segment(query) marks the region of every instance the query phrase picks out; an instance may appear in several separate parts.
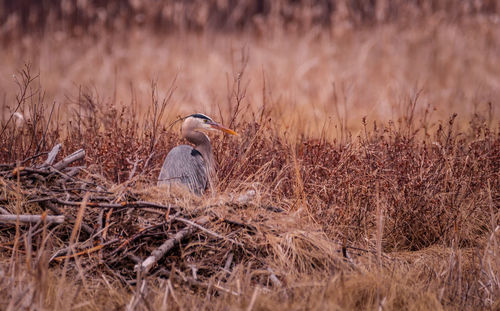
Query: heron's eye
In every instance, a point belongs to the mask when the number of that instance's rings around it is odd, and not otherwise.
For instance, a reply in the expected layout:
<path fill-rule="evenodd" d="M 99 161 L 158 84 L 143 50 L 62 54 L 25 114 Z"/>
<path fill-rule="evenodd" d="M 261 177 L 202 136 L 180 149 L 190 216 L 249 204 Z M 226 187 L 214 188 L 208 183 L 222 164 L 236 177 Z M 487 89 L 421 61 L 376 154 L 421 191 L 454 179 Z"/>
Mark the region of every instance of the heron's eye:
<path fill-rule="evenodd" d="M 208 120 L 204 119 L 204 121 L 203 119 L 204 123 L 208 123 Z"/>

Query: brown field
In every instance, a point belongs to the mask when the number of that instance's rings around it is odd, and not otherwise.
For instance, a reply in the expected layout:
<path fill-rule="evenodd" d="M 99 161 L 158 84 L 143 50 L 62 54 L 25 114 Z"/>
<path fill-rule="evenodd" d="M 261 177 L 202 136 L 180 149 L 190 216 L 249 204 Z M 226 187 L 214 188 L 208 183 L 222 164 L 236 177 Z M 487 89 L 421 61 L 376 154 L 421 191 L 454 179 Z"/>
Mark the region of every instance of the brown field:
<path fill-rule="evenodd" d="M 0 309 L 11 310 L 375 310 L 500 310 L 500 60 L 500 4 L 495 1 L 431 2 L 379 1 L 372 7 L 358 1 L 308 2 L 193 1 L 180 4 L 134 1 L 122 6 L 99 7 L 98 1 L 79 1 L 77 5 L 10 4 L 0 0 L 0 195 L 0 214 L 54 214 L 57 208 L 65 217 L 63 224 L 0 224 Z M 217 186 L 201 198 L 156 187 L 156 180 L 164 157 L 172 147 L 181 143 L 179 125 L 169 126 L 177 117 L 201 111 L 240 133 L 238 137 L 211 135 L 217 166 Z M 29 169 L 42 164 L 55 144 L 63 144 L 56 162 L 82 147 L 86 157 L 71 165 L 80 167 L 76 176 L 65 178 L 69 171 L 49 175 Z M 133 268 L 178 231 L 196 230 L 177 243 L 148 273 L 140 274 Z M 158 208 L 135 209 L 128 205 L 99 209 L 99 205 L 141 201 L 156 203 Z M 256 195 L 243 203 L 233 198 L 252 190 Z M 87 202 L 69 207 L 62 201 Z M 189 223 L 203 220 L 201 229 Z"/>

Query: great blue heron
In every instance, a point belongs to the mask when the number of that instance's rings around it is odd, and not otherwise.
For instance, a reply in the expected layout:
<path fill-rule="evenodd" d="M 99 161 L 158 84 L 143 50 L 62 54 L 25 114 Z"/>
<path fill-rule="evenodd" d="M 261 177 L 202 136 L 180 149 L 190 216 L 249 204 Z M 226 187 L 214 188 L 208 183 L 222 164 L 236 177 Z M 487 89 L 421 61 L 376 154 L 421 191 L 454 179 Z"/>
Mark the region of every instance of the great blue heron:
<path fill-rule="evenodd" d="M 187 145 L 180 145 L 172 149 L 166 157 L 159 175 L 158 181 L 158 185 L 171 184 L 176 183 L 187 186 L 193 192 L 198 195 L 203 194 L 210 181 L 210 176 L 213 169 L 213 158 L 212 147 L 209 138 L 201 130 L 220 130 L 229 134 L 238 135 L 236 132 L 217 123 L 205 115 L 197 113 L 185 117 L 181 129 L 182 137 L 194 145 L 194 147 Z"/>

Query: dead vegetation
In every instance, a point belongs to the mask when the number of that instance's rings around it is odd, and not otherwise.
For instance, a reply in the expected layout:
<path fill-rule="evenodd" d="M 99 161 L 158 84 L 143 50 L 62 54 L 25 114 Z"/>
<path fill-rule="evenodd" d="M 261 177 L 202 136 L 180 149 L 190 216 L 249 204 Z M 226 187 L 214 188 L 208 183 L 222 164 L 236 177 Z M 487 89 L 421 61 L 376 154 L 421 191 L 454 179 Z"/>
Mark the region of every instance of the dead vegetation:
<path fill-rule="evenodd" d="M 160 37 L 162 23 L 174 23 L 167 17 L 156 24 L 122 24 L 144 13 L 141 1 L 100 15 L 91 0 L 59 16 L 59 7 L 33 7 L 31 20 L 15 17 L 26 8 L 23 4 L 10 7 L 11 20 L 3 24 L 1 39 L 13 45 L 1 53 L 2 74 L 16 69 L 13 83 L 0 76 L 1 105 L 0 140 L 0 303 L 6 310 L 149 310 L 164 309 L 221 310 L 383 310 L 500 309 L 499 207 L 500 203 L 500 128 L 498 110 L 498 41 L 495 18 L 498 7 L 491 1 L 467 2 L 454 7 L 446 0 L 435 7 L 426 2 L 376 2 L 343 1 L 326 11 L 329 18 L 317 18 L 315 8 L 328 3 L 273 2 L 265 15 L 246 1 L 236 7 L 218 8 L 224 1 L 185 2 L 180 8 L 199 12 L 176 20 L 169 37 Z M 161 163 L 170 148 L 181 143 L 177 127 L 168 126 L 181 114 L 203 111 L 239 132 L 240 138 L 212 137 L 217 168 L 217 188 L 200 198 L 179 189 L 169 192 L 155 185 Z M 84 28 L 106 31 L 101 38 L 81 35 Z M 133 30 L 126 39 L 113 36 L 117 29 Z M 142 67 L 160 68 L 164 73 L 151 83 L 155 72 Z M 41 24 L 46 35 L 39 42 L 34 35 Z M 411 16 L 418 23 L 415 29 L 403 21 Z M 23 65 L 20 58 L 34 59 L 34 65 Z M 204 6 L 213 7 L 209 15 L 201 15 Z M 82 20 L 72 23 L 72 14 L 80 14 Z M 241 10 L 250 10 L 256 14 L 236 15 Z M 62 85 L 78 84 L 75 92 Z M 253 46 L 239 48 L 245 39 Z M 14 38 L 21 33 L 26 34 L 19 43 Z M 59 57 L 46 56 L 47 49 Z M 90 23 L 99 14 L 100 23 Z M 239 32 L 252 34 L 240 39 Z M 267 35 L 258 29 L 272 29 Z"/>
<path fill-rule="evenodd" d="M 232 32 L 249 31 L 265 34 L 270 31 L 277 32 L 307 31 L 315 27 L 322 27 L 334 32 L 338 29 L 349 29 L 355 27 L 369 26 L 391 22 L 410 23 L 435 15 L 454 21 L 473 16 L 493 16 L 499 13 L 500 8 L 496 0 L 468 0 L 459 2 L 448 0 L 437 2 L 429 0 L 412 1 L 396 0 L 359 1 L 351 0 L 327 1 L 323 0 L 303 1 L 278 0 L 240 1 L 199 0 L 176 2 L 158 2 L 150 0 L 116 1 L 103 2 L 94 0 L 78 2 L 42 2 L 38 3 L 12 2 L 1 0 L 0 5 L 0 20 L 4 20 L 3 36 L 15 34 L 19 31 L 40 33 L 62 29 L 74 35 L 80 36 L 89 33 L 97 36 L 103 29 L 115 31 L 139 27 L 161 33 L 217 31 Z"/>
<path fill-rule="evenodd" d="M 271 301 L 281 301 L 293 308 L 370 308 L 377 305 L 389 308 L 493 307 L 498 301 L 499 262 L 497 257 L 500 144 L 498 129 L 488 125 L 485 117 L 476 114 L 467 128 L 460 130 L 454 125 L 455 116 L 433 128 L 415 126 L 412 115 L 407 115 L 398 123 L 363 125 L 363 131 L 356 137 L 346 135 L 342 143 L 302 136 L 289 143 L 273 125 L 272 118 L 264 114 L 249 122 L 230 119 L 243 138 L 236 140 L 222 137 L 213 141 L 218 165 L 218 190 L 201 199 L 182 192 L 166 193 L 165 189 L 152 187 L 162 159 L 171 147 L 180 143 L 175 131 L 166 126 L 167 116 L 162 114 L 169 105 L 168 99 L 159 100 L 153 84 L 150 120 L 139 121 L 125 106 L 121 110 L 97 101 L 90 95 L 80 96 L 71 119 L 63 123 L 53 121 L 44 104 L 40 89 L 33 87 L 34 78 L 27 66 L 21 73 L 17 108 L 12 113 L 29 110 L 33 113 L 26 122 L 17 122 L 14 115 L 2 124 L 1 181 L 3 266 L 2 299 L 9 309 L 30 308 L 102 307 L 100 300 L 86 301 L 97 289 L 109 291 L 112 299 L 103 303 L 130 310 L 172 304 L 180 308 L 220 308 L 223 301 L 235 307 L 273 308 Z M 235 86 L 234 99 L 242 98 L 243 87 Z M 232 113 L 235 117 L 239 112 L 238 104 Z"/>

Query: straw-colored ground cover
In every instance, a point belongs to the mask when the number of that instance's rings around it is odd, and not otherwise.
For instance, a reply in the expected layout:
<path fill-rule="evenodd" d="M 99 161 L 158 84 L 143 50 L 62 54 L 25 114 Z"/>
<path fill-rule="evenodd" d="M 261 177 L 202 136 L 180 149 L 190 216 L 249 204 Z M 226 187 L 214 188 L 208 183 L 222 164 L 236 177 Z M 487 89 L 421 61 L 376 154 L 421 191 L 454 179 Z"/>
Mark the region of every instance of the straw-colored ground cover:
<path fill-rule="evenodd" d="M 0 164 L 0 207 L 9 214 L 42 214 L 47 208 L 40 199 L 50 194 L 67 221 L 56 226 L 0 224 L 0 303 L 6 309 L 155 310 L 159 309 L 258 310 L 380 310 L 500 309 L 499 207 L 500 203 L 500 135 L 498 102 L 500 97 L 500 34 L 497 14 L 483 14 L 431 13 L 409 20 L 388 18 L 379 23 L 356 23 L 354 3 L 344 25 L 338 21 L 330 26 L 307 24 L 303 15 L 296 17 L 298 27 L 276 23 L 281 19 L 271 14 L 267 19 L 236 19 L 237 30 L 219 30 L 208 21 L 200 29 L 189 19 L 188 28 L 165 33 L 134 25 L 121 30 L 93 27 L 89 33 L 45 29 L 44 34 L 3 29 L 0 56 Z M 184 193 L 169 193 L 154 184 L 164 157 L 172 147 L 181 143 L 178 125 L 169 126 L 177 117 L 201 111 L 237 131 L 240 137 L 211 135 L 217 166 L 217 186 L 200 199 Z M 44 162 L 47 152 L 59 142 L 63 145 L 57 161 L 83 147 L 86 157 L 73 165 L 83 167 L 74 179 L 16 176 L 20 166 L 31 167 Z M 163 242 L 191 225 L 174 217 L 201 222 L 201 227 L 181 241 L 145 275 L 136 274 L 133 267 Z M 167 218 L 162 209 L 102 208 L 85 204 L 79 221 L 79 207 L 60 204 L 56 200 L 83 201 L 87 192 L 89 201 L 119 204 L 124 201 L 145 201 L 172 207 Z M 241 203 L 234 198 L 249 192 L 256 194 Z M 79 229 L 84 222 L 96 235 Z"/>

